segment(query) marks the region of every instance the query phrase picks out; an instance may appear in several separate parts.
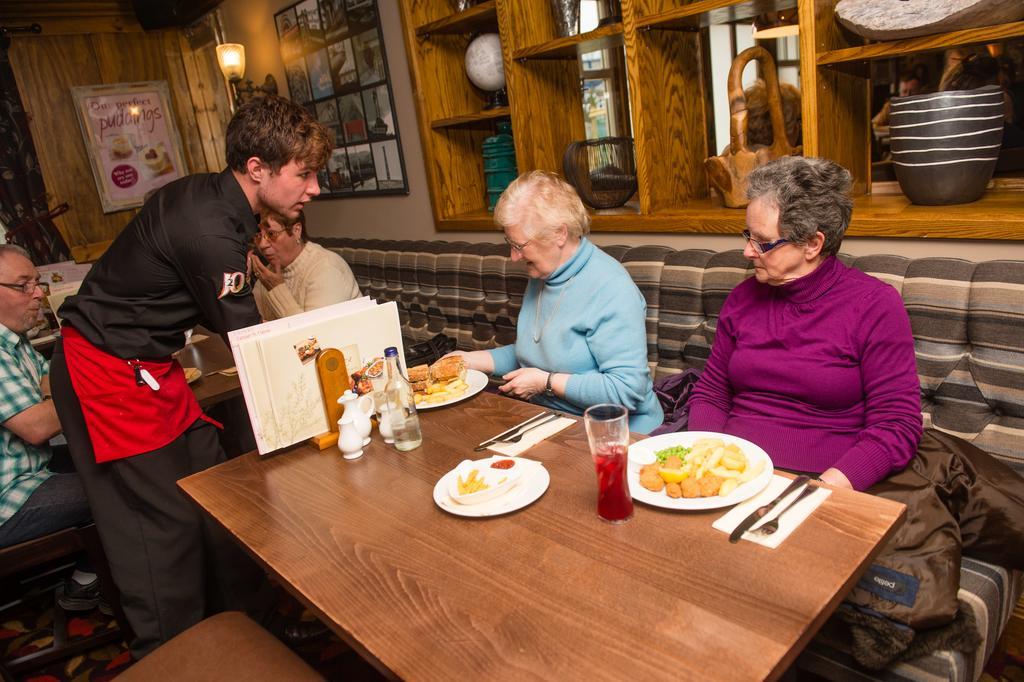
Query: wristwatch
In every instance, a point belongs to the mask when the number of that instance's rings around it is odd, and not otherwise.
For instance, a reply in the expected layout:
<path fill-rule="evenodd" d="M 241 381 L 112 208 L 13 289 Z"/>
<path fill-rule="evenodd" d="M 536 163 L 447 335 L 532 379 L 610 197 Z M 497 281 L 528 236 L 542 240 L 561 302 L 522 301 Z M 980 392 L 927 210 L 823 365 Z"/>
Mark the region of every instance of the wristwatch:
<path fill-rule="evenodd" d="M 544 391 L 544 395 L 548 397 L 556 397 L 552 387 L 552 381 L 553 373 L 549 372 L 548 374 Z"/>

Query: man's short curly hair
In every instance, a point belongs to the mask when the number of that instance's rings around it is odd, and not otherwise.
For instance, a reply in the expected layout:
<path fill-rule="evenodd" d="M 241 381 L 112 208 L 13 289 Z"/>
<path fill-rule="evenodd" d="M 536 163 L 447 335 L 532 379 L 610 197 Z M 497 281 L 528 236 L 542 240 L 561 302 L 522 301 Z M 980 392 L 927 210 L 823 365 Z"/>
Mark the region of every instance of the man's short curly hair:
<path fill-rule="evenodd" d="M 332 146 L 329 132 L 307 109 L 289 100 L 274 95 L 252 100 L 241 107 L 228 124 L 226 135 L 226 158 L 228 166 L 234 171 L 244 172 L 247 160 L 255 155 L 269 166 L 276 173 L 285 165 L 294 160 L 314 169 L 320 169 L 326 164 Z"/>

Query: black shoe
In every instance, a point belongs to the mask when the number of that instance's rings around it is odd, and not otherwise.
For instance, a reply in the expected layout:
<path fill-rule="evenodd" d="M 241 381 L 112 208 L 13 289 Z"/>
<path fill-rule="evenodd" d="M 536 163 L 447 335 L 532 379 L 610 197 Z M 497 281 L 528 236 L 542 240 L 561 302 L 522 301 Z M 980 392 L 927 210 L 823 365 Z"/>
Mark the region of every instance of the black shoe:
<path fill-rule="evenodd" d="M 267 628 L 274 636 L 289 646 L 299 646 L 316 640 L 326 636 L 329 632 L 328 628 L 319 621 L 301 621 L 277 615 L 273 617 Z"/>
<path fill-rule="evenodd" d="M 57 604 L 66 611 L 75 612 L 87 612 L 99 607 L 100 611 L 106 615 L 112 615 L 113 611 L 109 604 L 101 597 L 99 579 L 97 578 L 84 586 L 71 578 L 67 578 L 62 585 L 57 588 Z"/>

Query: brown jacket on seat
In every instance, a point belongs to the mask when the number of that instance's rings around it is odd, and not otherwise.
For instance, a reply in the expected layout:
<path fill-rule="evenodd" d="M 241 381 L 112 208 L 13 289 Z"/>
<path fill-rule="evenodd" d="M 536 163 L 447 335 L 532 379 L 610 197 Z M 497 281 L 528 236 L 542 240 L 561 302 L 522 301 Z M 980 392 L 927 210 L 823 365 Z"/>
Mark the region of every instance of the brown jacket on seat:
<path fill-rule="evenodd" d="M 961 554 L 1016 570 L 1024 570 L 1024 479 L 999 461 L 967 442 L 941 431 L 930 429 L 925 431 L 916 456 L 905 469 L 876 484 L 867 492 L 907 504 L 907 519 L 846 599 L 916 629 L 931 628 L 951 623 L 957 612 Z"/>

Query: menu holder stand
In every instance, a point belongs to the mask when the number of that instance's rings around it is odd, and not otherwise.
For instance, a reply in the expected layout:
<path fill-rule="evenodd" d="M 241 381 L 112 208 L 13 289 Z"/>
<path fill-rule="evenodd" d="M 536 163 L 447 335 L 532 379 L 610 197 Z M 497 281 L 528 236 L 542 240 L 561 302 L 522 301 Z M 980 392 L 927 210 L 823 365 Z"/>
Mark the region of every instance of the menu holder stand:
<path fill-rule="evenodd" d="M 329 348 L 321 351 L 317 356 L 315 362 L 328 423 L 331 431 L 310 438 L 310 443 L 322 450 L 335 446 L 339 437 L 338 422 L 342 415 L 344 409 L 338 401 L 342 394 L 351 387 L 351 383 L 342 352 L 334 348 Z"/>

